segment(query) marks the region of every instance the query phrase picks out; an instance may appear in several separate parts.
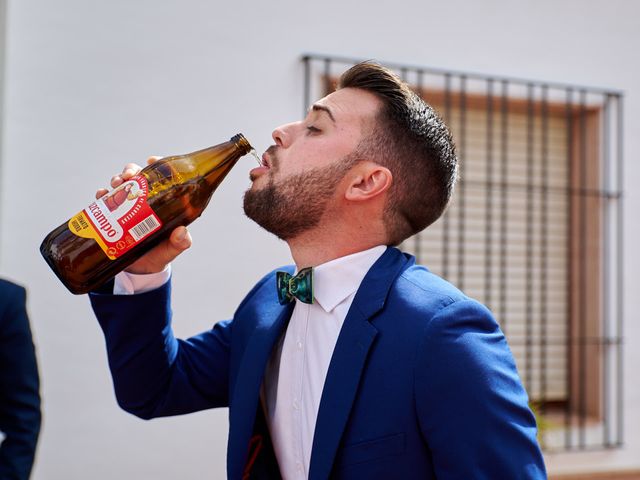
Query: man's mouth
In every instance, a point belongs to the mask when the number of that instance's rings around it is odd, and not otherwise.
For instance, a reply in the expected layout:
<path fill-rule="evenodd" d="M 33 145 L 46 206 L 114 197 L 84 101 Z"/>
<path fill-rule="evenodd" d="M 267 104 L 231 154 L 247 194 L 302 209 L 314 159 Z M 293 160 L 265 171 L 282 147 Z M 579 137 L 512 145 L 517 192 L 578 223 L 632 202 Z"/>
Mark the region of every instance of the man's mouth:
<path fill-rule="evenodd" d="M 276 156 L 276 146 L 272 145 L 263 153 L 261 157 L 260 166 L 255 168 L 250 171 L 250 180 L 255 181 L 258 177 L 267 173 L 271 170 L 276 168 L 278 160 Z"/>
<path fill-rule="evenodd" d="M 276 145 L 270 145 L 262 155 L 262 166 L 270 169 L 272 168 L 276 168 L 278 159 L 277 158 L 277 149 Z"/>
<path fill-rule="evenodd" d="M 260 166 L 255 168 L 250 171 L 250 178 L 253 182 L 260 176 L 267 173 L 271 168 L 273 159 L 271 159 L 269 155 L 268 149 L 261 157 Z"/>
<path fill-rule="evenodd" d="M 267 152 L 264 152 L 261 158 L 261 166 L 268 168 L 271 168 L 271 164 L 267 154 Z"/>

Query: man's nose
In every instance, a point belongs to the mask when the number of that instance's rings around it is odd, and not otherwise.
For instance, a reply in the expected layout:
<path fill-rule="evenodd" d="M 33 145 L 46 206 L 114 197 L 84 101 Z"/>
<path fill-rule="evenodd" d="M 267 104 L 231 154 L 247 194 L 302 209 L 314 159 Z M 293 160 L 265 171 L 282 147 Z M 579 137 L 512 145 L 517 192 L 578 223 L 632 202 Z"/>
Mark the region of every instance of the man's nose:
<path fill-rule="evenodd" d="M 272 137 L 276 145 L 286 148 L 291 145 L 292 142 L 295 135 L 295 127 L 296 123 L 292 123 L 283 125 L 276 128 L 272 133 Z"/>

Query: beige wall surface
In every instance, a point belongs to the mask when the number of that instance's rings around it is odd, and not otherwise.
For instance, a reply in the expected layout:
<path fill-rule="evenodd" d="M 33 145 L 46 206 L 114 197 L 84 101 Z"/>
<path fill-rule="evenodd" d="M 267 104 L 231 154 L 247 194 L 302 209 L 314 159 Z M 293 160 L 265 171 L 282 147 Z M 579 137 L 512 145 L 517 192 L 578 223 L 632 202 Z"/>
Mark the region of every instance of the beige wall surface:
<path fill-rule="evenodd" d="M 269 144 L 272 127 L 301 117 L 303 102 L 301 53 L 312 52 L 617 89 L 625 91 L 625 263 L 626 267 L 625 396 L 625 447 L 605 452 L 547 455 L 548 469 L 554 473 L 640 467 L 640 386 L 631 367 L 640 363 L 640 327 L 633 317 L 640 308 L 637 287 L 639 223 L 633 219 L 639 208 L 640 138 L 634 134 L 640 127 L 640 67 L 633 53 L 640 40 L 637 24 L 640 5 L 635 1 L 469 0 L 423 0 L 352 2 L 331 0 L 318 4 L 288 0 L 272 2 L 214 2 L 203 0 L 59 0 L 10 0 L 7 7 L 3 96 L 0 207 L 0 274 L 28 286 L 30 313 L 41 366 L 44 422 L 33 479 L 194 478 L 224 478 L 228 413 L 222 410 L 145 422 L 123 413 L 115 403 L 102 337 L 86 298 L 70 295 L 48 269 L 37 250 L 44 235 L 90 202 L 97 187 L 103 186 L 126 162 L 144 162 L 147 156 L 187 152 L 225 140 L 240 131 L 262 152 Z M 245 159 L 233 170 L 200 220 L 193 225 L 194 247 L 174 264 L 175 329 L 180 336 L 194 334 L 229 316 L 252 284 L 271 268 L 291 261 L 286 246 L 243 217 L 241 199 L 253 160 Z"/>

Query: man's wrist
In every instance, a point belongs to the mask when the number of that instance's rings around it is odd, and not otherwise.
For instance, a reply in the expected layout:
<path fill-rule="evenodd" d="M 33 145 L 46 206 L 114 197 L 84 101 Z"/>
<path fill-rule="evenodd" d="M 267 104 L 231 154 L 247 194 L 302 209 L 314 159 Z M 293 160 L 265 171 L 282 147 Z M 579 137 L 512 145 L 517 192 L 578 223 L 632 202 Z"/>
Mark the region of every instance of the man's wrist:
<path fill-rule="evenodd" d="M 116 275 L 114 279 L 114 285 L 113 294 L 118 295 L 130 295 L 144 293 L 148 291 L 153 290 L 161 286 L 167 282 L 171 275 L 171 268 L 168 264 L 161 272 L 145 274 L 137 274 L 124 271 Z"/>

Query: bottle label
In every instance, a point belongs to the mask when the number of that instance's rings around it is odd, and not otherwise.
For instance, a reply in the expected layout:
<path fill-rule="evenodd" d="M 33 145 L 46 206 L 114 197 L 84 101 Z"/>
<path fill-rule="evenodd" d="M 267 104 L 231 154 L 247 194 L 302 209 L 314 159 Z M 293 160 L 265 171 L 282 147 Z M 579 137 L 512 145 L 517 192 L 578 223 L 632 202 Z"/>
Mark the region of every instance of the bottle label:
<path fill-rule="evenodd" d="M 69 220 L 68 225 L 71 232 L 80 237 L 94 239 L 110 259 L 114 260 L 132 248 L 161 227 L 162 223 L 158 217 L 147 203 L 148 183 L 146 178 L 142 175 L 133 177 L 91 204 Z"/>

